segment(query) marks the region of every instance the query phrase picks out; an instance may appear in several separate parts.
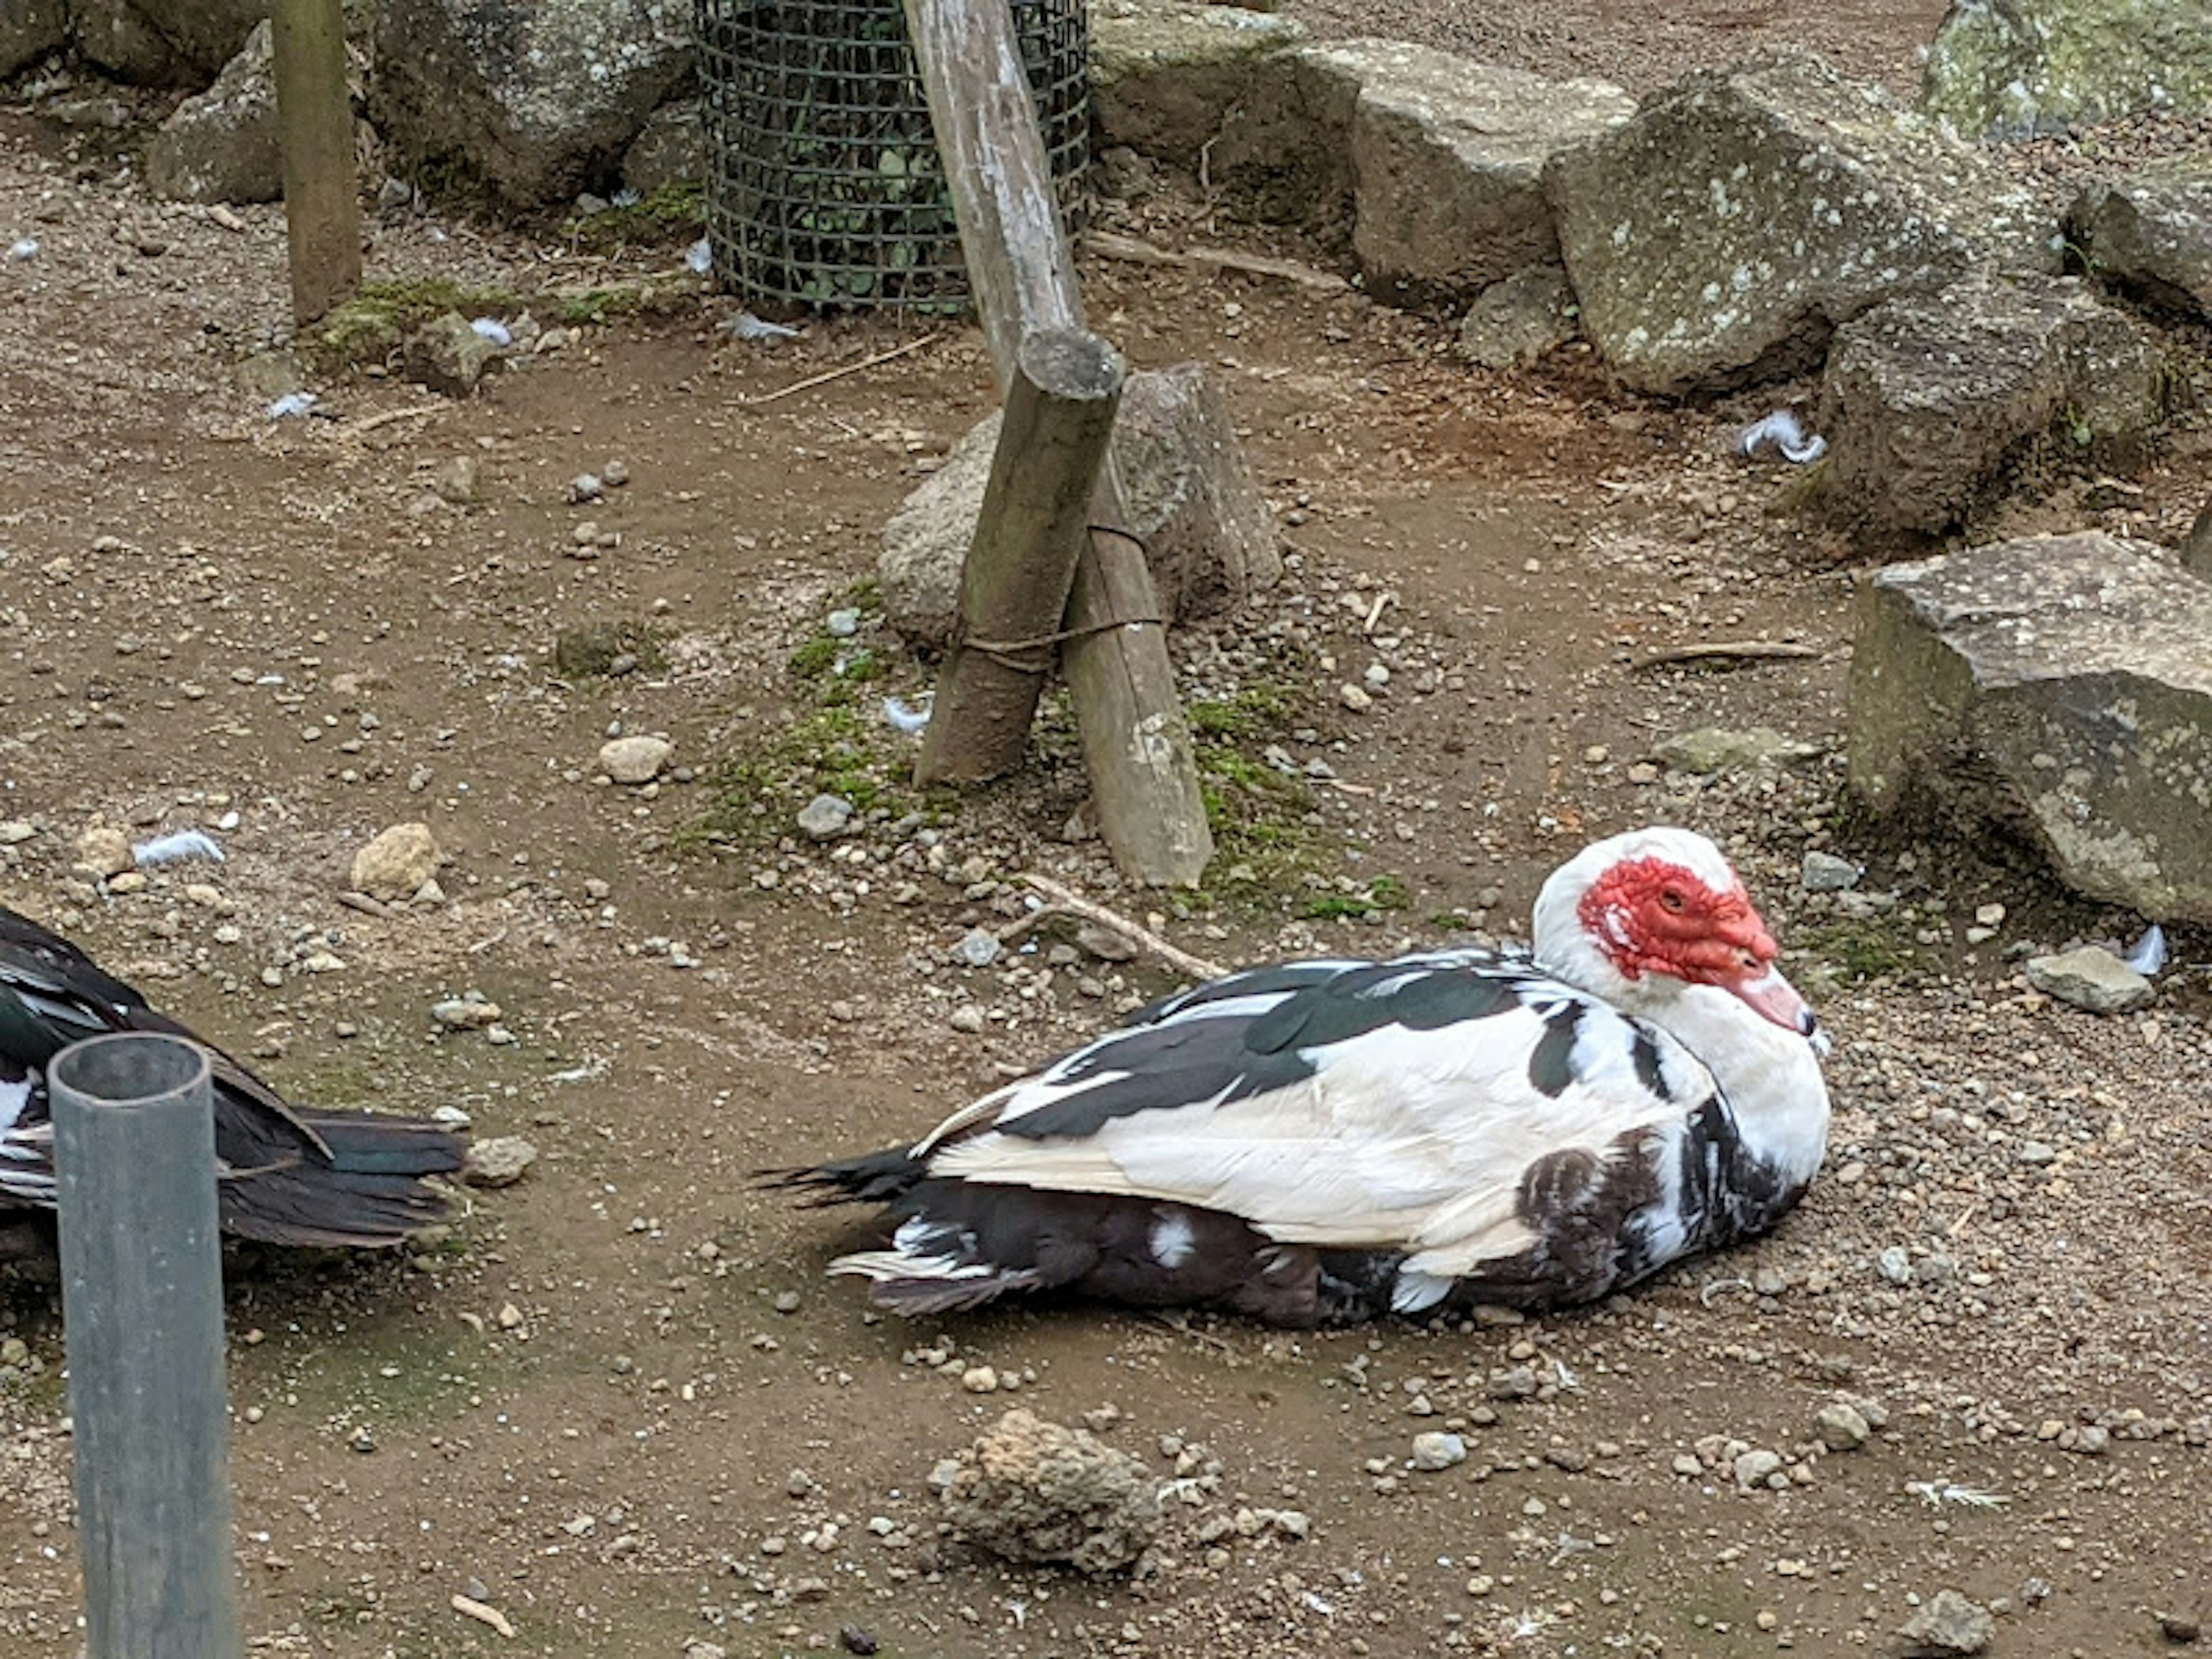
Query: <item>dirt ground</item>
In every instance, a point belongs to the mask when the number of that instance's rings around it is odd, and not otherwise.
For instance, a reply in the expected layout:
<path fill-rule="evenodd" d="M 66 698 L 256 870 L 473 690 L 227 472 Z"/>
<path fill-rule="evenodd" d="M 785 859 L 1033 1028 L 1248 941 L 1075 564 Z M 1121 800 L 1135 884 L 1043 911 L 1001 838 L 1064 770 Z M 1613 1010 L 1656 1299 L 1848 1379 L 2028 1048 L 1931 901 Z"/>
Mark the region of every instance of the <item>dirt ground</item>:
<path fill-rule="evenodd" d="M 21 105 L 0 108 L 0 240 L 41 244 L 0 276 L 0 817 L 35 832 L 0 849 L 0 899 L 58 925 L 304 1099 L 469 1113 L 478 1135 L 525 1134 L 544 1156 L 519 1186 L 473 1195 L 449 1238 L 403 1260 L 233 1263 L 234 1456 L 247 1624 L 256 1651 L 361 1656 L 781 1654 L 836 1649 L 916 1656 L 1891 1653 L 1914 1601 L 1952 1587 L 1997 1609 L 2000 1654 L 2154 1652 L 2212 1612 L 2212 1111 L 2204 939 L 2188 939 L 2154 1012 L 2101 1021 L 2026 992 L 2021 949 L 2133 931 L 1976 850 L 1860 830 L 1838 796 L 1853 549 L 1799 511 L 1788 468 L 1735 460 L 1727 437 L 1777 393 L 1698 409 L 1624 400 L 1573 350 L 1525 377 L 1467 370 L 1447 325 L 1274 283 L 1094 263 L 1092 313 L 1138 364 L 1214 364 L 1292 556 L 1282 588 L 1177 645 L 1230 837 L 1215 888 L 1176 902 L 1120 891 L 1098 847 L 1065 830 L 1083 800 L 1064 711 L 1048 714 L 1032 776 L 949 808 L 905 793 L 879 695 L 921 689 L 928 672 L 879 631 L 868 588 L 882 520 L 993 399 L 973 331 L 770 404 L 748 402 L 910 337 L 885 322 L 835 322 L 774 348 L 731 339 L 720 301 L 586 331 L 460 402 L 362 374 L 323 384 L 315 416 L 272 422 L 233 368 L 284 331 L 282 217 L 155 205 L 86 143 Z M 1174 981 L 1046 939 L 977 969 L 951 947 L 1019 915 L 1018 872 L 1048 871 L 1222 962 L 1516 932 L 1541 875 L 1590 835 L 1669 818 L 1728 842 L 1838 1039 L 1830 1167 L 1778 1236 L 1585 1312 L 1521 1323 L 1310 1334 L 1054 1308 L 908 1327 L 819 1272 L 858 1225 L 751 1191 L 753 1170 L 890 1143 Z M 1152 1573 L 1101 1581 L 994 1562 L 941 1535 L 928 1472 L 1014 1403 L 1101 1433 L 1187 1481 Z M 77 1651 L 58 1303 L 35 1265 L 0 1287 L 0 1632 L 25 1659 Z M 1636 85 L 1816 22 L 1866 71 L 1904 81 L 1939 8 L 1614 4 L 1482 9 L 1538 67 L 1612 72 Z M 598 257 L 449 216 L 379 220 L 372 270 L 537 289 L 605 281 Z M 2172 540 L 2196 509 L 2209 447 L 2190 428 L 2118 492 L 2064 481 L 1999 527 L 2096 524 Z M 444 902 L 372 916 L 339 905 L 351 852 L 384 824 L 423 817 L 451 854 Z M 97 820 L 214 829 L 230 855 L 115 895 L 71 874 L 73 838 Z M 1697 779 L 1649 764 L 1662 739 L 1702 725 L 1774 725 L 1818 751 L 1796 765 Z M 1748 637 L 1802 642 L 1820 655 L 1715 672 L 1636 665 L 1669 645 Z M 667 733 L 678 771 L 644 791 L 595 781 L 598 747 L 614 732 Z M 1800 885 L 1808 848 L 1863 859 L 1869 915 Z M 826 782 L 861 800 L 860 833 L 816 844 L 791 815 Z M 431 1005 L 473 989 L 499 1003 L 508 1043 L 437 1027 Z M 1814 1414 L 1848 1399 L 1876 1426 L 1863 1449 L 1820 1450 Z M 1414 1433 L 1457 1430 L 1471 1455 L 1440 1474 L 1407 1468 Z M 558 639 L 610 629 L 635 662 L 581 664 Z M 618 461 L 629 482 L 578 507 L 569 481 Z M 1742 1451 L 1773 1451 L 1781 1488 L 1739 1489 Z M 478 465 L 473 501 L 432 488 L 457 456 Z M 458 1592 L 500 1609 L 512 1639 L 452 1610 Z M 1306 1537 L 1237 1521 L 1262 1508 L 1304 1513 Z"/>

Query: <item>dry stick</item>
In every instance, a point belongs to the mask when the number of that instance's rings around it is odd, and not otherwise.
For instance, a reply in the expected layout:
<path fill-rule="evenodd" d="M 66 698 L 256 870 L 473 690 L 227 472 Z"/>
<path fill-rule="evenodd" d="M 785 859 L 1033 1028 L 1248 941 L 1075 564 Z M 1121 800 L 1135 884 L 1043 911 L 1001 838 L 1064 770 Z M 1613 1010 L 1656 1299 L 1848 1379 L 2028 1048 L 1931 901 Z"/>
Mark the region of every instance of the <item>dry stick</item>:
<path fill-rule="evenodd" d="M 1816 659 L 1826 653 L 1820 647 L 1781 641 L 1744 641 L 1688 644 L 1659 650 L 1638 659 L 1631 664 L 1631 672 L 1640 672 L 1658 666 L 1704 660 Z"/>
<path fill-rule="evenodd" d="M 1195 980 L 1208 981 L 1222 977 L 1228 971 L 1222 966 L 1185 952 L 1150 930 L 1103 905 L 1085 898 L 1060 883 L 1033 872 L 1024 872 L 1018 878 L 1051 901 L 1050 907 L 1113 930 L 1157 956 L 1180 972 Z"/>
<path fill-rule="evenodd" d="M 943 337 L 941 334 L 933 333 L 849 364 L 827 370 L 760 397 L 742 400 L 739 407 L 760 407 L 917 351 Z"/>
<path fill-rule="evenodd" d="M 1351 285 L 1346 279 L 1292 260 L 1201 247 L 1177 251 L 1163 248 L 1142 239 L 1094 229 L 1085 235 L 1085 247 L 1102 257 L 1139 264 L 1230 271 L 1287 281 L 1322 294 L 1349 293 Z"/>
<path fill-rule="evenodd" d="M 510 1621 L 496 1608 L 463 1594 L 453 1593 L 448 1603 L 455 1612 L 487 1626 L 504 1638 L 513 1638 L 516 1633 Z"/>
<path fill-rule="evenodd" d="M 1056 654 L 1048 643 L 1024 649 L 989 648 L 976 641 L 1047 641 L 1057 633 L 1087 536 L 1090 508 L 1119 403 L 1125 368 L 1119 353 L 1098 337 L 1067 330 L 1034 333 L 1022 343 L 975 530 L 963 565 L 959 635 L 946 657 L 915 772 L 916 782 L 978 781 L 1014 771 L 1021 764 L 1046 675 Z"/>

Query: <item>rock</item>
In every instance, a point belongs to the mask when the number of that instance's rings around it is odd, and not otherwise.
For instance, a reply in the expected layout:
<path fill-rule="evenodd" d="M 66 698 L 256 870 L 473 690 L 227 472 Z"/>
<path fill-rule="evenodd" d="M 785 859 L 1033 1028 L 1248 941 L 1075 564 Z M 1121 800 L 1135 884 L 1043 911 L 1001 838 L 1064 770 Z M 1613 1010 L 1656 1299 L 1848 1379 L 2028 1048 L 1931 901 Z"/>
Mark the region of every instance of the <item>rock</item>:
<path fill-rule="evenodd" d="M 0 9 L 0 81 L 9 77 L 64 46 L 69 35 L 67 0 L 13 0 Z"/>
<path fill-rule="evenodd" d="M 2168 1642 L 2177 1645 L 2191 1645 L 2199 1642 L 2203 1634 L 2203 1626 L 2199 1621 L 2182 1615 L 2167 1613 L 2158 1615 L 2157 1621 L 2162 1637 Z"/>
<path fill-rule="evenodd" d="M 1306 75 L 1337 82 L 1342 90 L 1316 100 L 1322 109 L 1350 103 L 1348 143 L 1354 199 L 1353 247 L 1370 290 L 1387 296 L 1471 295 L 1530 266 L 1557 264 L 1559 243 L 1542 184 L 1543 167 L 1556 152 L 1617 127 L 1635 112 L 1634 100 L 1620 88 L 1599 81 L 1553 82 L 1523 70 L 1477 62 L 1449 52 L 1393 40 L 1367 40 L 1311 47 L 1299 54 Z"/>
<path fill-rule="evenodd" d="M 668 104 L 653 112 L 624 154 L 622 167 L 623 184 L 642 197 L 648 197 L 671 185 L 703 183 L 708 171 L 708 152 L 700 102 L 696 97 Z"/>
<path fill-rule="evenodd" d="M 307 374 L 295 353 L 287 348 L 255 353 L 240 361 L 233 370 L 233 378 L 241 392 L 254 401 L 264 404 L 305 388 Z"/>
<path fill-rule="evenodd" d="M 515 1184 L 539 1158 L 538 1150 L 529 1141 L 518 1136 L 501 1136 L 471 1142 L 460 1176 L 465 1183 L 482 1188 L 501 1188 Z"/>
<path fill-rule="evenodd" d="M 1465 1461 L 1468 1454 L 1463 1439 L 1459 1434 L 1442 1431 L 1429 1431 L 1413 1436 L 1410 1462 L 1415 1471 L 1437 1472 L 1455 1466 Z"/>
<path fill-rule="evenodd" d="M 1892 1284 L 1901 1286 L 1910 1284 L 1912 1279 L 1912 1269 L 1909 1254 L 1903 1246 L 1892 1245 L 1883 1248 L 1877 1258 L 1877 1270 L 1884 1279 Z"/>
<path fill-rule="evenodd" d="M 432 1006 L 431 1013 L 434 1019 L 449 1029 L 463 1030 L 482 1030 L 496 1024 L 502 1018 L 503 1012 L 498 1005 L 473 993 L 467 996 L 443 1000 Z"/>
<path fill-rule="evenodd" d="M 147 146 L 144 166 L 147 185 L 157 195 L 186 202 L 264 203 L 283 199 L 283 185 L 282 143 L 277 120 L 270 24 L 265 20 L 255 27 L 243 48 L 225 67 L 209 90 L 185 100 L 160 127 Z"/>
<path fill-rule="evenodd" d="M 398 823 L 384 830 L 356 854 L 351 866 L 350 883 L 352 889 L 387 902 L 408 899 L 434 875 L 442 859 L 441 849 L 427 823 L 416 821 Z"/>
<path fill-rule="evenodd" d="M 970 1542 L 1013 1561 L 1066 1562 L 1085 1573 L 1111 1572 L 1132 1565 L 1159 1534 L 1162 1518 L 1156 1476 L 1141 1460 L 1097 1440 L 1091 1432 L 1041 1419 L 1024 1409 L 1010 1412 L 958 1458 L 940 1493 L 945 1516 Z"/>
<path fill-rule="evenodd" d="M 424 323 L 402 343 L 404 369 L 408 378 L 446 396 L 470 396 L 500 356 L 500 348 L 475 331 L 468 319 L 450 310 Z"/>
<path fill-rule="evenodd" d="M 1819 746 L 1790 738 L 1772 728 L 1762 726 L 1742 730 L 1714 726 L 1700 728 L 1668 738 L 1657 748 L 1656 758 L 1669 768 L 1701 775 L 1794 763 L 1812 758 L 1820 754 Z"/>
<path fill-rule="evenodd" d="M 2053 437 L 2084 459 L 2111 465 L 2131 458 L 2159 418 L 2162 369 L 2159 354 L 2143 327 L 2072 280 L 2013 284 L 1973 276 L 1938 293 L 1900 297 L 1867 311 L 1838 330 L 1828 359 L 1818 422 L 1831 447 L 1820 490 L 1844 511 L 1880 529 L 1936 534 L 1955 526 L 1988 500 L 2012 463 L 2037 441 Z"/>
<path fill-rule="evenodd" d="M 1850 696 L 1850 782 L 1858 799 L 1881 814 L 1934 804 L 1974 827 L 1996 823 L 2039 845 L 2060 878 L 2078 891 L 2160 921 L 2212 921 L 2212 836 L 2203 833 L 2212 779 L 2212 586 L 2181 571 L 2157 550 L 2094 532 L 2021 539 L 1884 569 L 1860 591 Z"/>
<path fill-rule="evenodd" d="M 76 863 L 102 878 L 118 876 L 136 868 L 135 854 L 129 838 L 119 830 L 106 824 L 94 824 L 78 836 L 73 850 Z"/>
<path fill-rule="evenodd" d="M 1935 1659 L 1941 1656 L 1970 1656 L 1984 1652 L 1994 1637 L 1995 1623 L 1990 1611 L 1948 1589 L 1938 1592 L 1912 1614 L 1897 1632 L 1905 1643 L 1907 1654 Z"/>
<path fill-rule="evenodd" d="M 1479 367 L 1501 370 L 1530 364 L 1573 338 L 1577 331 L 1576 301 L 1563 270 L 1553 264 L 1532 266 L 1483 289 L 1462 320 L 1457 344 L 1461 356 Z"/>
<path fill-rule="evenodd" d="M 2212 580 L 2212 501 L 2199 512 L 2179 552 L 2183 568 L 2199 577 Z"/>
<path fill-rule="evenodd" d="M 1732 1468 L 1735 1479 L 1740 1489 L 1747 1491 L 1765 1486 L 1769 1478 L 1783 1468 L 1783 1461 L 1780 1455 L 1770 1449 L 1754 1449 L 1742 1452 L 1735 1458 Z"/>
<path fill-rule="evenodd" d="M 2083 250 L 2086 263 L 2100 277 L 2167 307 L 2212 318 L 2212 153 L 2199 152 L 2158 161 L 2117 179 L 2092 185 L 2079 197 L 2068 215 L 2069 236 Z M 2208 9 L 2204 27 L 2212 31 L 2212 9 Z"/>
<path fill-rule="evenodd" d="M 988 929 L 975 927 L 965 933 L 955 946 L 955 955 L 966 964 L 977 968 L 988 967 L 998 959 L 1003 947 L 998 937 Z"/>
<path fill-rule="evenodd" d="M 597 757 L 599 767 L 617 785 L 641 785 L 655 780 L 673 753 L 673 744 L 665 738 L 651 736 L 629 736 L 611 740 L 601 746 Z"/>
<path fill-rule="evenodd" d="M 854 803 L 842 797 L 827 793 L 818 793 L 797 814 L 797 825 L 803 833 L 817 841 L 830 839 L 842 833 L 855 811 Z"/>
<path fill-rule="evenodd" d="M 252 30 L 270 10 L 270 0 L 70 0 L 69 9 L 75 44 L 87 59 L 121 80 L 149 86 L 198 88 L 205 85 L 241 48 Z"/>
<path fill-rule="evenodd" d="M 2212 9 L 2197 0 L 1958 0 L 1940 27 L 1923 69 L 1921 107 L 1971 137 L 2047 131 L 2142 113 L 2212 115 Z"/>
<path fill-rule="evenodd" d="M 478 497 L 480 467 L 476 457 L 457 454 L 441 463 L 432 475 L 431 488 L 440 499 L 456 506 L 472 504 Z"/>
<path fill-rule="evenodd" d="M 1122 147 L 1195 171 L 1209 143 L 1208 177 L 1243 193 L 1250 179 L 1267 179 L 1267 150 L 1286 149 L 1267 134 L 1264 111 L 1297 111 L 1296 48 L 1307 38 L 1304 26 L 1287 18 L 1179 0 L 1102 0 L 1091 9 L 1091 91 L 1094 125 L 1100 148 Z M 1244 119 L 1224 120 L 1225 111 L 1248 111 Z"/>
<path fill-rule="evenodd" d="M 2104 949 L 2091 946 L 2058 955 L 2032 957 L 2026 963 L 2026 976 L 2036 989 L 2059 1000 L 2099 1013 L 2121 1013 L 2146 1006 L 2156 998 L 2153 982 Z"/>
<path fill-rule="evenodd" d="M 34 838 L 39 832 L 36 825 L 27 819 L 0 820 L 0 847 L 20 845 Z"/>
<path fill-rule="evenodd" d="M 1991 161 L 1807 53 L 1761 54 L 1726 70 L 1695 74 L 1647 102 L 1632 120 L 1555 157 L 1545 172 L 1568 272 L 1582 306 L 1582 329 L 1626 384 L 1638 392 L 1672 393 L 1802 372 L 1816 363 L 1831 329 L 1889 296 L 1942 289 L 1973 268 L 2056 270 L 2057 238 L 2031 191 L 2013 184 Z"/>
<path fill-rule="evenodd" d="M 1800 883 L 1806 890 L 1814 892 L 1845 891 L 1856 887 L 1863 874 L 1860 866 L 1846 858 L 1813 849 L 1803 855 Z"/>
<path fill-rule="evenodd" d="M 1865 1445 L 1872 1431 L 1863 1414 L 1854 1406 L 1839 1401 L 1820 1408 L 1814 1419 L 1814 1432 L 1831 1451 L 1855 1450 Z"/>
<path fill-rule="evenodd" d="M 657 109 L 691 76 L 696 53 L 691 0 L 380 0 L 376 23 L 373 110 L 380 130 L 400 152 L 418 161 L 458 159 L 478 174 L 496 193 L 516 205 L 564 203 L 615 164 Z"/>
<path fill-rule="evenodd" d="M 1131 374 L 1126 385 L 1112 442 L 1133 532 L 1143 539 L 1160 605 L 1177 622 L 1220 614 L 1278 580 L 1281 567 L 1273 517 L 1245 462 L 1224 398 L 1202 366 L 1195 363 Z M 887 623 L 909 640 L 940 649 L 952 640 L 961 571 L 984 493 L 1001 417 L 994 412 L 959 441 L 942 467 L 914 492 L 884 527 L 878 567 Z"/>

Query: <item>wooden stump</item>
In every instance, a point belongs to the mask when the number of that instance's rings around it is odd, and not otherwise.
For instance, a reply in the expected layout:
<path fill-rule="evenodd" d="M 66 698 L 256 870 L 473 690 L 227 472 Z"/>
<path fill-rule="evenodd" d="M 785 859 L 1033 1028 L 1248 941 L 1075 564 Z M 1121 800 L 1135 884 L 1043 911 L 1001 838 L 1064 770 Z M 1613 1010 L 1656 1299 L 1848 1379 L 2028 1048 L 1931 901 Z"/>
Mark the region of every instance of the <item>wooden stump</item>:
<path fill-rule="evenodd" d="M 354 125 L 346 76 L 346 52 L 340 0 L 276 0 L 271 21 L 295 320 L 303 324 L 321 318 L 357 291 L 362 270 Z"/>

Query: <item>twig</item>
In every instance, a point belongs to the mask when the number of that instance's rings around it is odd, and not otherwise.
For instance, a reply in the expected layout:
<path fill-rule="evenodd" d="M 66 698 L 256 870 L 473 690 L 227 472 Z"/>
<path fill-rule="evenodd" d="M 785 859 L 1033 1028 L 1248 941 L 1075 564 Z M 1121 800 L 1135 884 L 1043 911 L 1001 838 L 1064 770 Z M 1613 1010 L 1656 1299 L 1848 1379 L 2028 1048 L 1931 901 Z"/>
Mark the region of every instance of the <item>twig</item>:
<path fill-rule="evenodd" d="M 381 919 L 387 919 L 392 915 L 387 905 L 366 893 L 352 890 L 345 890 L 337 894 L 337 902 L 365 915 Z"/>
<path fill-rule="evenodd" d="M 1823 648 L 1790 642 L 1758 640 L 1688 644 L 1659 650 L 1640 658 L 1631 664 L 1632 672 L 1641 672 L 1662 665 L 1705 660 L 1816 659 L 1826 654 Z"/>
<path fill-rule="evenodd" d="M 390 410 L 364 417 L 343 428 L 343 436 L 358 437 L 386 426 L 409 420 L 425 418 L 437 412 L 443 405 L 434 404 Z"/>
<path fill-rule="evenodd" d="M 1153 953 L 1178 971 L 1195 980 L 1205 981 L 1223 977 L 1226 969 L 1184 951 L 1145 927 L 1043 876 L 1027 872 L 1018 878 L 1052 901 L 1053 907 L 1113 930 Z"/>
<path fill-rule="evenodd" d="M 742 407 L 759 407 L 915 352 L 943 337 L 940 333 L 933 333 L 848 364 L 820 373 L 762 396 L 744 400 Z"/>
<path fill-rule="evenodd" d="M 1133 264 L 1237 272 L 1291 282 L 1317 293 L 1334 294 L 1349 291 L 1350 284 L 1346 279 L 1293 260 L 1202 247 L 1170 251 L 1139 238 L 1096 229 L 1086 234 L 1084 240 L 1088 250 L 1100 256 Z"/>
<path fill-rule="evenodd" d="M 451 1596 L 449 1604 L 453 1611 L 489 1626 L 504 1638 L 512 1639 L 515 1634 L 513 1626 L 499 1610 L 465 1595 L 456 1593 Z"/>

